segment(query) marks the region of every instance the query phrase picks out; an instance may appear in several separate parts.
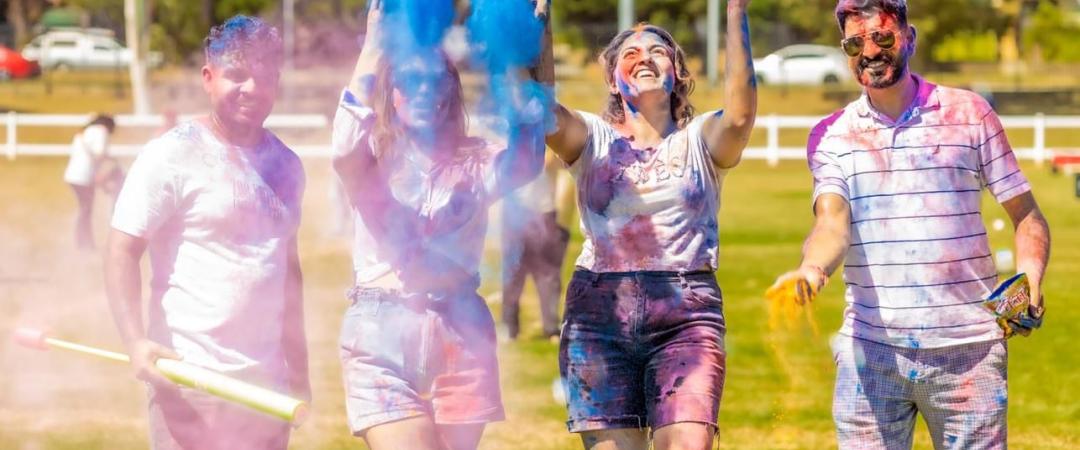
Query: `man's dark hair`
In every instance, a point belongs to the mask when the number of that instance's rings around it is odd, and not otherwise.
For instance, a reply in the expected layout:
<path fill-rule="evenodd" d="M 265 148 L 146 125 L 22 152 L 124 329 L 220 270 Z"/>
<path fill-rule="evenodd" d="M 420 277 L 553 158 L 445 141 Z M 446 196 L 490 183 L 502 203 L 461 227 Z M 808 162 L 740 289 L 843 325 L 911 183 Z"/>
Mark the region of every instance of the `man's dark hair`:
<path fill-rule="evenodd" d="M 204 51 L 206 63 L 213 64 L 223 62 L 223 58 L 235 56 L 240 58 L 267 63 L 281 64 L 284 54 L 282 40 L 277 29 L 258 18 L 241 15 L 236 15 L 225 22 L 212 28 L 204 41 Z"/>
<path fill-rule="evenodd" d="M 87 128 L 94 125 L 104 125 L 111 134 L 115 129 L 115 121 L 111 115 L 105 114 L 98 114 L 86 125 L 85 125 L 83 129 Z"/>
<path fill-rule="evenodd" d="M 907 26 L 907 9 L 906 0 L 839 0 L 835 10 L 837 21 L 842 34 L 843 33 L 848 17 L 856 14 L 863 15 L 881 12 L 895 17 L 901 27 Z"/>

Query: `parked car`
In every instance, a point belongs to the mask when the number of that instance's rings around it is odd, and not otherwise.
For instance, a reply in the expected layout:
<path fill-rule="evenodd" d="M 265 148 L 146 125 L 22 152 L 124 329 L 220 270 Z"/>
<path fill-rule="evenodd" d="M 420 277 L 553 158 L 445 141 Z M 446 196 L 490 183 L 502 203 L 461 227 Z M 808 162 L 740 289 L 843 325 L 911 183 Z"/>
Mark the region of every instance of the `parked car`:
<path fill-rule="evenodd" d="M 852 81 L 852 77 L 847 62 L 847 56 L 838 48 L 823 45 L 805 44 L 797 44 L 782 48 L 764 57 L 754 61 L 755 74 L 760 84 L 792 84 L 807 85 L 830 84 Z"/>
<path fill-rule="evenodd" d="M 132 57 L 131 51 L 120 44 L 109 30 L 75 28 L 73 29 L 55 29 L 38 36 L 23 48 L 22 53 L 25 58 L 36 61 L 43 67 L 49 69 L 101 68 L 117 68 L 126 67 L 130 64 Z M 159 52 L 150 52 L 147 56 L 148 67 L 155 67 L 161 64 L 163 55 Z"/>
<path fill-rule="evenodd" d="M 37 62 L 25 59 L 20 53 L 6 47 L 0 45 L 0 81 L 4 81 L 16 78 L 26 78 L 35 77 L 40 74 L 40 67 Z"/>

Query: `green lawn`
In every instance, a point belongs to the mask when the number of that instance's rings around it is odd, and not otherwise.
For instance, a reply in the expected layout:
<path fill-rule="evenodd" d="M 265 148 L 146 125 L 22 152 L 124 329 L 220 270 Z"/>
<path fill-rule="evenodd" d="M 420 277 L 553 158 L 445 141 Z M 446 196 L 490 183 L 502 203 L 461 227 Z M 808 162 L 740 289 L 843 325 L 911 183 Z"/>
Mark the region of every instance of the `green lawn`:
<path fill-rule="evenodd" d="M 800 246 L 810 225 L 810 178 L 803 162 L 789 160 L 772 169 L 760 161 L 746 161 L 726 177 L 721 212 L 721 267 L 718 274 L 724 293 L 728 326 L 728 375 L 721 413 L 721 449 L 818 449 L 834 447 L 830 407 L 833 367 L 827 341 L 840 322 L 842 284 L 836 278 L 813 308 L 818 335 L 805 325 L 769 331 L 762 293 L 775 276 L 797 264 Z M 20 158 L 15 161 L 0 160 L 0 206 L 0 335 L 17 324 L 46 325 L 61 337 L 115 349 L 120 348 L 102 291 L 100 255 L 75 253 L 70 230 L 74 219 L 75 199 L 61 180 L 63 158 Z M 137 449 L 146 447 L 143 391 L 122 366 L 58 352 L 36 353 L 16 347 L 4 338 L 0 342 L 0 449 Z M 1031 338 L 1011 341 L 1010 449 L 1080 448 L 1080 361 L 1071 344 L 1080 314 L 1068 304 L 1080 287 L 1080 200 L 1073 196 L 1072 180 L 1026 163 L 1025 168 L 1053 231 L 1054 251 L 1044 291 L 1049 303 L 1046 327 Z M 345 303 L 341 295 L 350 281 L 349 238 L 331 235 L 331 206 L 327 199 L 330 166 L 326 159 L 309 159 L 304 161 L 309 179 L 301 234 L 311 371 L 315 400 L 312 419 L 294 434 L 293 449 L 361 448 L 360 441 L 347 435 L 336 340 Z M 482 449 L 576 449 L 580 441 L 564 430 L 565 410 L 552 400 L 551 385 L 557 374 L 557 345 L 541 340 L 535 296 L 529 287 L 524 300 L 524 340 L 500 346 L 502 385 L 509 420 L 488 427 Z M 0 107 L 53 112 L 125 111 L 129 108 L 106 88 L 90 88 L 83 96 L 76 90 L 62 98 L 44 95 L 37 81 L 21 85 L 0 85 Z M 822 115 L 843 105 L 825 102 L 819 89 L 780 90 L 766 87 L 760 91 L 760 113 Z M 560 83 L 559 98 L 572 107 L 598 112 L 604 91 L 598 88 L 597 73 L 586 71 L 583 79 Z M 482 293 L 489 296 L 497 291 L 498 251 L 487 248 Z M 35 142 L 68 142 L 71 130 L 27 129 L 19 138 Z M 721 91 L 700 86 L 694 100 L 700 111 L 721 106 Z M 1047 137 L 1050 145 L 1078 146 L 1080 130 Z M 802 145 L 807 132 L 793 129 L 781 135 L 782 145 Z M 99 242 L 103 239 L 108 213 L 100 206 L 95 217 Z M 991 232 L 994 249 L 1011 245 L 1010 232 Z M 1000 207 L 987 200 L 985 221 L 1006 217 Z M 1030 135 L 1010 130 L 1015 145 L 1029 145 Z M 931 449 L 924 430 L 918 430 L 917 449 Z M 582 241 L 576 231 L 569 254 L 576 257 Z M 765 135 L 758 130 L 753 145 L 762 145 Z M 568 276 L 573 266 L 569 257 L 563 269 Z M 118 141 L 139 138 L 130 134 L 118 136 Z M 26 96 L 11 97 L 19 88 Z"/>
<path fill-rule="evenodd" d="M 802 163 L 788 162 L 769 169 L 760 161 L 746 161 L 725 179 L 721 217 L 721 269 L 718 274 L 725 295 L 728 324 L 729 373 L 721 413 L 721 449 L 820 449 L 834 446 L 830 409 L 833 367 L 826 341 L 839 324 L 842 292 L 836 279 L 814 308 L 820 336 L 805 326 L 769 332 L 761 293 L 777 274 L 796 264 L 801 242 L 810 223 L 809 177 Z M 0 331 L 19 323 L 46 324 L 62 337 L 118 349 L 102 290 L 98 255 L 75 254 L 69 234 L 75 201 L 60 181 L 62 158 L 23 158 L 14 162 L 0 161 L 0 176 L 6 187 L 0 191 L 4 212 L 0 230 L 6 238 L 0 244 Z M 141 386 L 129 379 L 125 367 L 57 352 L 35 353 L 15 347 L 0 341 L 0 448 L 25 449 L 146 448 Z M 1050 305 L 1046 327 L 1031 338 L 1011 341 L 1010 449 L 1076 448 L 1080 443 L 1080 374 L 1075 370 L 1080 360 L 1070 345 L 1080 313 L 1067 304 L 1080 285 L 1080 200 L 1073 197 L 1071 179 L 1050 176 L 1045 168 L 1025 166 L 1053 229 L 1054 251 L 1045 290 Z M 309 181 L 301 241 L 315 400 L 313 418 L 294 434 L 293 449 L 361 447 L 345 428 L 335 341 L 344 305 L 341 295 L 349 280 L 348 239 L 328 235 L 327 160 L 305 160 Z M 541 339 L 532 289 L 528 289 L 525 304 L 524 340 L 500 346 L 502 384 L 509 420 L 490 426 L 481 445 L 486 449 L 579 449 L 578 439 L 564 431 L 565 410 L 551 399 L 551 384 L 557 373 L 557 346 Z M 994 247 L 1008 246 L 1011 238 L 1007 231 L 992 233 Z M 987 201 L 986 221 L 1005 217 L 999 207 Z M 498 289 L 489 276 L 482 290 L 487 295 Z M 497 271 L 497 260 L 485 261 L 485 274 Z M 98 235 L 102 237 L 106 216 L 98 211 Z M 930 448 L 924 432 L 920 431 L 917 448 Z M 575 236 L 571 255 L 580 249 L 580 236 Z"/>

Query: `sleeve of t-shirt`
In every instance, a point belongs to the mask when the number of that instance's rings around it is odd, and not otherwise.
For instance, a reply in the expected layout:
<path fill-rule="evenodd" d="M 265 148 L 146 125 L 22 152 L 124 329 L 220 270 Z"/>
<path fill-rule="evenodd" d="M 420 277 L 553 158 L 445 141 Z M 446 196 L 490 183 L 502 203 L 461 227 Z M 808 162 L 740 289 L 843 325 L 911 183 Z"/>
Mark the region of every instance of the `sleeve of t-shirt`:
<path fill-rule="evenodd" d="M 598 138 L 603 135 L 604 131 L 611 127 L 599 116 L 583 111 L 576 111 L 584 121 L 587 129 L 587 135 L 586 142 L 581 154 L 573 163 L 568 166 L 568 171 L 575 179 L 579 179 L 581 175 L 585 173 L 592 164 L 592 160 L 596 157 L 596 148 Z"/>
<path fill-rule="evenodd" d="M 357 151 L 369 153 L 372 151 L 370 144 L 370 136 L 375 120 L 374 111 L 367 105 L 363 104 L 346 88 L 342 93 L 333 123 L 332 140 L 332 148 L 335 156 L 345 155 Z"/>
<path fill-rule="evenodd" d="M 701 154 L 704 160 L 715 166 L 712 162 L 713 161 L 708 144 L 704 138 L 703 133 L 704 122 L 710 117 L 723 115 L 724 111 L 718 109 L 701 114 L 694 118 L 687 126 L 688 139 L 690 139 L 691 147 Z M 728 171 L 725 169 L 721 169 L 717 170 L 722 173 Z"/>
<path fill-rule="evenodd" d="M 83 130 L 82 135 L 82 139 L 83 145 L 87 152 L 96 158 L 107 155 L 107 151 L 109 136 L 107 128 L 102 125 L 93 125 Z"/>
<path fill-rule="evenodd" d="M 1030 184 L 1021 171 L 1014 153 L 998 116 L 991 109 L 983 119 L 978 133 L 979 145 L 978 151 L 980 160 L 983 183 L 1000 204 L 1031 190 Z"/>
<path fill-rule="evenodd" d="M 826 131 L 824 125 L 818 125 L 811 133 L 808 139 L 807 154 L 807 162 L 814 181 L 814 188 L 812 198 L 814 205 L 821 195 L 828 193 L 837 194 L 849 201 L 849 189 L 835 150 L 824 144 Z"/>
<path fill-rule="evenodd" d="M 298 155 L 281 141 L 277 139 L 277 144 L 282 152 L 286 167 L 285 176 L 283 183 L 284 192 L 277 194 L 284 196 L 282 199 L 289 206 L 295 206 L 298 212 L 302 204 L 303 195 L 306 185 L 306 176 L 302 162 Z"/>
<path fill-rule="evenodd" d="M 177 211 L 181 193 L 179 174 L 169 159 L 170 148 L 159 140 L 153 140 L 142 150 L 129 170 L 115 204 L 111 224 L 112 228 L 136 237 L 149 238 Z"/>

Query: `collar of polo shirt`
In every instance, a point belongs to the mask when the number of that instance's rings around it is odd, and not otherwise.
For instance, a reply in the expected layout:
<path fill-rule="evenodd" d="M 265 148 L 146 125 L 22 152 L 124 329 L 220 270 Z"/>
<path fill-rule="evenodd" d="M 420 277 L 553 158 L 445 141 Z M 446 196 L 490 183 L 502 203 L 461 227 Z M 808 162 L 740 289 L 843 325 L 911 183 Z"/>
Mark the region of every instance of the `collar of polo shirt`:
<path fill-rule="evenodd" d="M 940 107 L 940 102 L 937 95 L 936 85 L 927 81 L 923 78 L 915 73 L 910 74 L 918 86 L 916 99 L 913 105 L 911 114 L 906 114 L 902 117 L 915 117 L 923 111 Z M 886 122 L 893 122 L 872 107 L 867 93 L 864 91 L 855 106 L 855 110 L 859 116 L 864 118 L 871 117 L 879 121 Z"/>

